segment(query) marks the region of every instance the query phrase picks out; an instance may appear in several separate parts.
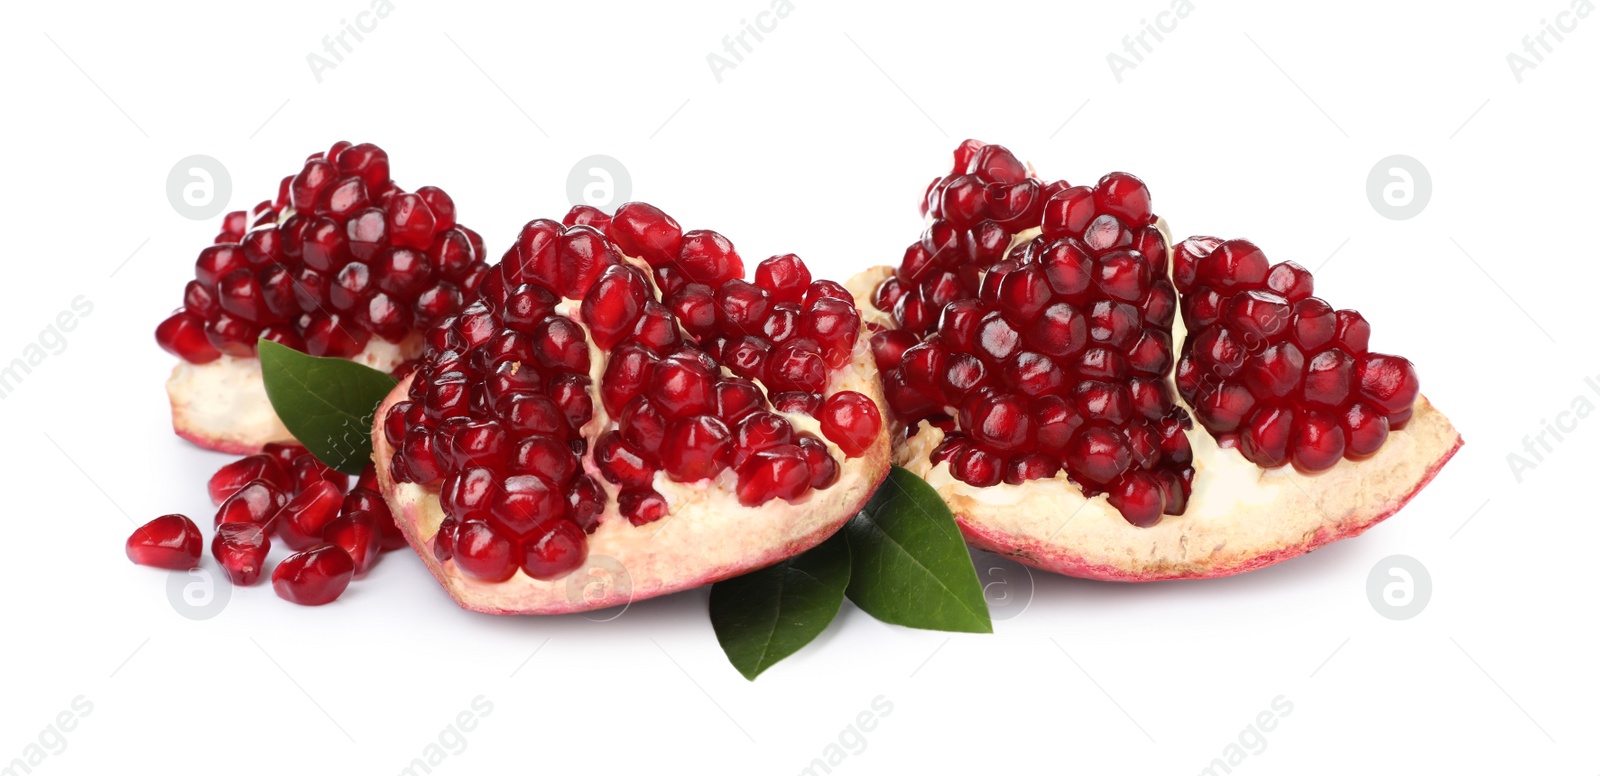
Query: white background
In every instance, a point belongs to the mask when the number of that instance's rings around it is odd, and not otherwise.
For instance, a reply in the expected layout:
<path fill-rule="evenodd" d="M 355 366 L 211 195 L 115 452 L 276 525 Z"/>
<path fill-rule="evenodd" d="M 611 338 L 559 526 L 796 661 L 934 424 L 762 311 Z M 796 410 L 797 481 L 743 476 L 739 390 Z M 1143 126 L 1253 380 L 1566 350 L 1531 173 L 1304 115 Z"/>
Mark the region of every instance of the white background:
<path fill-rule="evenodd" d="M 0 403 L 5 504 L 0 766 L 23 754 L 79 695 L 94 706 L 35 772 L 400 772 L 482 695 L 493 709 L 434 772 L 801 773 L 878 697 L 893 706 L 834 773 L 1004 772 L 1193 774 L 1204 770 L 1280 695 L 1294 706 L 1234 773 L 1594 773 L 1599 766 L 1593 551 L 1600 537 L 1593 486 L 1600 420 L 1585 419 L 1518 483 L 1506 458 L 1580 396 L 1600 405 L 1583 377 L 1600 375 L 1592 338 L 1597 253 L 1584 236 L 1596 204 L 1595 87 L 1600 20 L 1590 15 L 1518 83 L 1505 58 L 1570 2 L 1287 5 L 1202 1 L 1118 83 L 1106 59 L 1169 3 L 827 3 L 804 1 L 718 83 L 705 58 L 770 0 L 669 3 L 395 3 L 394 11 L 318 84 L 305 59 L 370 1 L 279 3 L 14 3 L 0 29 L 6 158 L 0 196 L 6 221 L 0 363 L 18 356 L 80 294 L 94 306 L 66 342 Z M 237 208 L 269 197 L 304 156 L 342 138 L 382 144 L 402 186 L 443 185 L 496 258 L 526 219 L 561 216 L 573 163 L 595 153 L 623 162 L 635 197 L 732 238 L 749 260 L 794 250 L 827 278 L 895 260 L 920 229 L 916 198 L 965 136 L 1004 143 L 1047 176 L 1086 184 L 1113 168 L 1142 175 L 1175 233 L 1252 237 L 1272 256 L 1316 268 L 1319 295 L 1368 315 L 1375 348 L 1411 357 L 1432 400 L 1455 420 L 1468 446 L 1405 511 L 1361 537 L 1245 577 L 1124 587 L 998 567 L 994 636 L 955 636 L 888 627 L 849 607 L 815 645 L 750 684 L 726 664 L 707 621 L 705 590 L 636 604 L 618 618 L 493 618 L 456 609 L 410 553 L 393 553 L 334 605 L 310 610 L 278 600 L 266 585 L 238 590 L 218 617 L 192 622 L 168 603 L 166 573 L 128 564 L 122 543 L 135 524 L 177 510 L 209 523 L 204 481 L 226 459 L 171 436 L 162 384 L 172 361 L 152 341 L 219 220 L 188 221 L 167 203 L 165 179 L 177 159 L 204 153 L 227 165 Z M 1395 553 L 1414 557 L 1430 572 L 1434 595 L 1419 617 L 1397 622 L 1378 616 L 1365 591 L 1374 564 Z M 1416 157 L 1432 175 L 1432 200 L 1411 220 L 1382 218 L 1364 190 L 1372 165 L 1393 153 Z"/>

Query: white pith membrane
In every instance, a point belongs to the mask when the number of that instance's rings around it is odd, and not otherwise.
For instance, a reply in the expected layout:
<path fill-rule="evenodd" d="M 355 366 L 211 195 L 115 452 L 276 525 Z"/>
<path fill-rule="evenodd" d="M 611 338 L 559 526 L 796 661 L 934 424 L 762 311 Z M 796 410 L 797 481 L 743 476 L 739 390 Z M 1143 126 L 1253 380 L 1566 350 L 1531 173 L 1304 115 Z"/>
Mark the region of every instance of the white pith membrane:
<path fill-rule="evenodd" d="M 260 361 L 254 357 L 236 357 L 225 354 L 206 364 L 196 364 L 179 359 L 166 384 L 175 433 L 205 448 L 233 454 L 254 454 L 268 443 L 296 443 L 295 439 L 275 413 L 265 392 Z M 403 362 L 417 358 L 423 352 L 424 344 L 420 333 L 414 332 L 399 343 L 391 343 L 374 334 L 362 352 L 348 359 L 384 372 L 391 372 Z"/>
<path fill-rule="evenodd" d="M 891 455 L 888 427 L 889 412 L 868 342 L 871 335 L 863 324 L 849 365 L 831 372 L 823 395 L 853 390 L 873 399 L 885 424 L 872 448 L 851 459 L 821 431 L 820 422 L 804 414 L 780 412 L 798 432 L 808 432 L 823 442 L 841 469 L 837 481 L 826 489 L 809 491 L 793 503 L 775 497 L 753 508 L 742 505 L 736 496 L 736 474 L 730 466 L 708 481 L 676 482 L 657 470 L 652 485 L 669 504 L 665 518 L 636 527 L 620 514 L 617 486 L 603 478 L 593 460 L 594 441 L 614 424 L 597 395 L 608 359 L 583 324 L 578 301 L 564 298 L 555 311 L 582 326 L 589 348 L 594 417 L 579 431 L 591 448 L 580 459 L 581 468 L 606 490 L 607 502 L 596 530 L 588 536 L 585 563 L 562 579 L 536 580 L 520 568 L 505 582 L 489 582 L 464 574 L 453 560 L 438 562 L 432 543 L 445 516 L 436 488 L 392 480 L 388 463 L 394 452 L 384 433 L 382 420 L 394 403 L 407 400 L 411 378 L 400 382 L 379 407 L 373 431 L 374 458 L 382 494 L 410 544 L 448 593 L 464 609 L 493 614 L 560 614 L 602 609 L 701 586 L 765 567 L 806 551 L 830 537 L 860 510 L 889 472 Z M 645 271 L 656 294 L 654 275 L 641 259 L 624 258 Z"/>
<path fill-rule="evenodd" d="M 1245 459 L 1235 447 L 1221 447 L 1199 423 L 1186 432 L 1194 455 L 1193 489 L 1183 515 L 1164 515 L 1155 526 L 1141 528 L 1128 523 L 1103 493 L 1088 499 L 1063 470 L 1051 478 L 982 488 L 953 477 L 948 462 L 931 465 L 930 456 L 945 434 L 924 421 L 909 440 L 902 425 L 890 418 L 895 462 L 926 480 L 951 508 L 969 544 L 1039 568 L 1071 576 L 1111 581 L 1146 581 L 1227 576 L 1267 566 L 1362 532 L 1400 509 L 1442 468 L 1463 442 L 1446 417 L 1419 394 L 1405 428 L 1390 432 L 1384 445 L 1371 457 L 1357 461 L 1343 459 L 1329 470 L 1305 475 L 1290 465 L 1267 470 Z M 894 318 L 871 303 L 874 290 L 895 268 L 881 265 L 861 272 L 846 283 L 867 322 L 894 329 Z M 1173 353 L 1180 352 L 1186 332 L 1181 315 L 1175 315 L 1172 335 Z M 1011 247 L 1030 241 L 1041 232 L 1033 228 L 1013 236 Z M 1165 379 L 1176 403 L 1190 410 L 1178 395 L 1169 372 Z M 1172 248 L 1164 221 L 1156 224 L 1167 237 L 1170 268 Z"/>

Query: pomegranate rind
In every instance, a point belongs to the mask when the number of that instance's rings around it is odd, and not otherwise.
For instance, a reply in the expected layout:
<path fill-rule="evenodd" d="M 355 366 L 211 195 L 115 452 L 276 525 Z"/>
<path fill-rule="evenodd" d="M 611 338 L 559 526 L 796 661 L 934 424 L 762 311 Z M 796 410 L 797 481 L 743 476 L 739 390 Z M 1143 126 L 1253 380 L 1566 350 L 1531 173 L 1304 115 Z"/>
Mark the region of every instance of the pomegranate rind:
<path fill-rule="evenodd" d="M 259 358 L 223 356 L 204 365 L 179 360 L 166 383 L 174 432 L 179 436 L 203 448 L 236 455 L 254 454 L 270 443 L 296 443 L 295 439 L 276 414 L 266 394 Z M 424 348 L 421 334 L 414 333 L 399 343 L 390 343 L 374 337 L 365 350 L 351 360 L 384 372 L 391 372 L 403 362 L 418 357 Z"/>
<path fill-rule="evenodd" d="M 1089 498 L 1065 476 L 979 489 L 951 476 L 948 463 L 930 464 L 929 455 L 943 438 L 942 431 L 925 424 L 908 440 L 901 425 L 894 430 L 895 462 L 927 480 L 948 504 L 969 544 L 1038 568 L 1070 576 L 1108 581 L 1134 582 L 1224 577 L 1272 565 L 1341 539 L 1357 536 L 1398 511 L 1438 474 L 1464 442 L 1449 420 L 1421 395 L 1405 428 L 1391 432 L 1384 446 L 1364 460 L 1343 460 L 1329 470 L 1305 475 L 1288 466 L 1266 470 L 1244 459 L 1237 449 L 1221 447 L 1199 426 L 1188 433 L 1195 457 L 1194 489 L 1184 514 L 1164 517 L 1156 526 L 1142 528 L 1130 525 L 1103 495 Z M 866 312 L 871 293 L 894 269 L 875 266 L 845 283 Z M 1174 339 L 1183 337 L 1182 325 L 1174 325 Z M 893 326 L 893 320 L 876 320 L 879 325 Z"/>
<path fill-rule="evenodd" d="M 654 486 L 669 502 L 668 516 L 656 522 L 634 527 L 621 514 L 613 491 L 595 533 L 588 535 L 588 554 L 583 566 L 563 578 L 548 581 L 533 579 L 520 570 L 507 582 L 487 582 L 466 576 L 453 561 L 438 562 L 432 543 L 445 516 L 436 493 L 420 485 L 393 481 L 387 465 L 376 466 L 381 491 L 406 539 L 449 595 L 464 609 L 491 614 L 563 614 L 603 609 L 707 585 L 777 563 L 822 543 L 858 512 L 889 473 L 891 452 L 887 428 L 861 457 L 845 458 L 834 443 L 824 440 L 835 459 L 841 461 L 839 480 L 827 489 L 811 491 L 794 503 L 775 498 L 756 507 L 743 507 L 736 497 L 732 470 L 710 480 L 677 484 L 658 472 Z M 872 399 L 886 418 L 889 411 L 862 332 L 853 367 L 834 372 L 828 391 L 855 390 Z M 386 462 L 394 455 L 379 422 L 373 430 L 374 460 Z M 375 417 L 384 418 L 392 404 L 408 399 L 409 377 L 382 402 Z M 798 430 L 817 431 L 816 420 L 790 415 Z M 584 469 L 595 475 L 592 458 L 584 456 Z"/>

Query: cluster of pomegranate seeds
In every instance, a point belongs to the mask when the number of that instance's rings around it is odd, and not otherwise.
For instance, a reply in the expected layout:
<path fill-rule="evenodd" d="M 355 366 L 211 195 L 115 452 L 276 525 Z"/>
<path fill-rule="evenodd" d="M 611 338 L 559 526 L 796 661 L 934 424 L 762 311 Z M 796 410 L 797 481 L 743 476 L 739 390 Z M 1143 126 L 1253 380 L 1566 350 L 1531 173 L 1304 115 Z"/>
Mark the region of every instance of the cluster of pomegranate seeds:
<path fill-rule="evenodd" d="M 447 193 L 433 186 L 406 193 L 391 180 L 387 154 L 375 145 L 339 142 L 326 153 L 312 154 L 298 174 L 283 179 L 276 199 L 264 201 L 248 212 L 229 212 L 214 243 L 203 250 L 196 263 L 196 277 L 186 285 L 182 307 L 157 327 L 158 344 L 190 363 L 207 364 L 223 355 L 253 357 L 258 339 L 267 339 L 318 356 L 353 357 L 365 349 L 373 335 L 395 343 L 460 309 L 487 270 L 481 237 L 455 221 L 455 206 Z"/>
<path fill-rule="evenodd" d="M 1173 363 L 1171 331 L 1178 297 L 1167 275 L 1167 244 L 1156 224 L 1147 187 L 1127 173 L 1109 173 L 1092 187 L 1036 180 L 1006 148 L 969 140 L 956 150 L 953 172 L 930 183 L 922 208 L 932 220 L 919 241 L 908 248 L 896 272 L 875 290 L 874 305 L 892 315 L 899 328 L 875 333 L 872 344 L 891 409 L 913 430 L 924 419 L 946 431 L 945 440 L 932 454 L 935 463 L 947 460 L 954 477 L 978 487 L 1051 477 L 1063 471 L 1089 495 L 1104 493 L 1130 523 L 1144 527 L 1185 509 L 1194 471 L 1185 431 L 1192 423 L 1164 381 Z"/>
<path fill-rule="evenodd" d="M 813 281 L 803 261 L 792 255 L 771 257 L 758 266 L 754 283 L 743 280 L 744 264 L 729 240 L 714 231 L 682 229 L 671 217 L 647 203 L 627 203 L 611 217 L 592 207 L 575 207 L 561 223 L 543 219 L 528 223 L 502 261 L 485 275 L 477 301 L 428 331 L 429 356 L 416 370 L 407 399 L 392 406 L 383 422 L 395 480 L 437 487 L 445 517 L 435 541 L 435 556 L 482 580 L 504 581 L 520 570 L 536 579 L 558 579 L 580 566 L 613 490 L 621 513 L 634 526 L 665 518 L 670 504 L 654 487 L 656 473 L 684 483 L 733 471 L 740 503 L 751 507 L 775 498 L 793 501 L 836 482 L 841 468 L 822 440 L 796 431 L 780 412 L 803 412 L 818 418 L 825 434 L 850 456 L 860 455 L 883 428 L 875 403 L 857 392 L 828 392 L 832 374 L 850 364 L 861 322 L 848 291 L 834 281 Z"/>
<path fill-rule="evenodd" d="M 274 536 L 296 552 L 281 562 L 273 572 L 273 587 L 281 598 L 306 605 L 321 605 L 338 598 L 354 576 L 364 575 L 381 553 L 406 546 L 406 541 L 379 493 L 374 469 L 370 464 L 351 488 L 348 476 L 330 468 L 298 444 L 267 444 L 261 453 L 241 458 L 220 468 L 208 481 L 208 491 L 217 508 L 211 547 L 213 556 L 234 585 L 253 586 L 262 576 Z M 135 563 L 177 569 L 197 567 L 203 542 L 199 529 L 183 515 L 166 515 L 136 530 L 127 543 L 128 555 Z"/>
<path fill-rule="evenodd" d="M 1180 244 L 1174 252 L 1174 274 L 1183 297 L 1182 312 L 1188 333 L 1176 371 L 1177 388 L 1205 428 L 1222 443 L 1233 442 L 1247 459 L 1266 468 L 1292 463 L 1299 470 L 1312 472 L 1331 468 L 1342 458 L 1360 459 L 1378 451 L 1390 431 L 1404 427 L 1420 389 L 1414 366 L 1404 358 L 1368 351 L 1369 323 L 1355 310 L 1336 310 L 1314 295 L 1312 274 L 1293 261 L 1270 265 L 1260 248 L 1247 241 L 1194 236 Z"/>

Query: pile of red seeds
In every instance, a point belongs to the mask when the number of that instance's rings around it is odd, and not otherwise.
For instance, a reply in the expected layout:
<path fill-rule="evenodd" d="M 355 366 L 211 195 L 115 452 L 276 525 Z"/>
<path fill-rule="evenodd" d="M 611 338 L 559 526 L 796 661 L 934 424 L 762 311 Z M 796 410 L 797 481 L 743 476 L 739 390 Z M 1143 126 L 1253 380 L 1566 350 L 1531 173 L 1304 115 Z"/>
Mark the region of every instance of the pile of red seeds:
<path fill-rule="evenodd" d="M 326 153 L 312 154 L 298 174 L 282 179 L 277 198 L 226 215 L 221 233 L 197 258 L 195 278 L 186 285 L 182 307 L 158 326 L 156 339 L 163 348 L 191 363 L 204 364 L 223 356 L 253 357 L 258 339 L 267 339 L 318 356 L 353 357 L 365 349 L 373 335 L 397 343 L 461 308 L 487 270 L 481 237 L 455 221 L 455 205 L 445 192 L 433 186 L 406 193 L 391 180 L 388 155 L 375 145 L 339 142 Z"/>
<path fill-rule="evenodd" d="M 279 596 L 296 603 L 318 606 L 335 600 L 355 577 L 363 576 L 382 553 L 408 545 L 380 494 L 371 465 L 350 487 L 349 477 L 328 467 L 299 445 L 270 444 L 259 454 L 244 457 L 219 469 L 207 484 L 213 503 L 218 505 L 211 548 L 213 556 L 234 585 L 252 586 L 262 577 L 274 537 L 295 552 L 272 569 L 273 587 Z M 125 544 L 128 556 L 134 563 L 179 570 L 199 567 L 203 539 L 200 530 L 185 515 L 164 515 L 137 529 Z"/>
<path fill-rule="evenodd" d="M 1313 294 L 1312 274 L 1293 261 L 1270 265 L 1260 249 L 1247 241 L 1197 237 L 1181 242 L 1174 254 L 1175 276 L 1183 298 L 1182 311 L 1188 332 L 1176 373 L 1177 388 L 1201 423 L 1220 442 L 1234 442 L 1248 460 L 1269 468 L 1291 463 L 1302 471 L 1326 470 L 1343 458 L 1360 459 L 1378 451 L 1391 431 L 1405 426 L 1420 388 L 1414 366 L 1402 357 L 1367 351 L 1371 325 L 1355 310 L 1336 310 Z"/>

